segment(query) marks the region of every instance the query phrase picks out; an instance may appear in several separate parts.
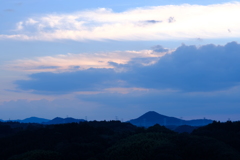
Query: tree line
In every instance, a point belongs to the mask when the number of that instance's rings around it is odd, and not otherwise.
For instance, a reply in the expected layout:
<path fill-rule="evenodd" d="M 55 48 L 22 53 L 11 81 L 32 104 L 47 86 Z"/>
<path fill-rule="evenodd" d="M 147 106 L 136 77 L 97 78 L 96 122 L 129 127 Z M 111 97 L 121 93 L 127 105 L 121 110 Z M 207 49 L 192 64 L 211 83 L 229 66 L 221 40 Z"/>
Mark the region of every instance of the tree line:
<path fill-rule="evenodd" d="M 214 159 L 225 160 L 240 160 L 240 122 L 233 122 L 229 121 L 224 123 L 214 121 L 213 123 L 196 129 L 191 133 L 178 133 L 157 124 L 149 128 L 137 127 L 129 123 L 123 123 L 119 121 L 92 121 L 90 122 L 85 122 L 64 124 L 52 125 L 30 124 L 14 122 L 0 122 L 0 159 L 5 160 L 78 160 L 150 160 L 157 160 L 161 159 L 170 160 L 210 160 Z"/>

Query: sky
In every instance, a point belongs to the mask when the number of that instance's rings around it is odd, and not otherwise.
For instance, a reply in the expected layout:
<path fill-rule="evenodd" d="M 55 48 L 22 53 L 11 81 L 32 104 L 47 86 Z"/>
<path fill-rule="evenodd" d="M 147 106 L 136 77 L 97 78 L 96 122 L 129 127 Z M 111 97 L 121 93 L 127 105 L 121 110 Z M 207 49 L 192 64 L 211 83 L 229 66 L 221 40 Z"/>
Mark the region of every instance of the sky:
<path fill-rule="evenodd" d="M 86 1 L 70 0 L 0 0 L 0 116 L 0 120 L 23 119 L 34 116 L 42 118 L 52 119 L 56 117 L 70 117 L 91 120 L 120 120 L 125 121 L 136 118 L 148 111 L 155 111 L 161 114 L 188 120 L 204 118 L 220 121 L 230 120 L 235 121 L 239 120 L 240 114 L 240 21 L 240 1 L 216 0 L 171 0 L 167 1 L 153 0 L 149 1 L 141 0 L 134 0 L 130 1 L 124 0 L 90 0 Z"/>

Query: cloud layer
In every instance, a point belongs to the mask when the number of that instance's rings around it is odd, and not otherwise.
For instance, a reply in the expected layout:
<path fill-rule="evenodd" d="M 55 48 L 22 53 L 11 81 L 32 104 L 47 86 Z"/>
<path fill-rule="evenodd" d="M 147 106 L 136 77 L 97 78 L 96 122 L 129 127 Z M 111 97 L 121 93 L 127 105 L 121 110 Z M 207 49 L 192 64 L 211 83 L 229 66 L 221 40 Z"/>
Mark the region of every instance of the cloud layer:
<path fill-rule="evenodd" d="M 232 3 L 217 4 L 204 6 L 202 5 L 191 5 L 187 4 L 179 5 L 154 6 L 150 7 L 137 8 L 118 13 L 114 12 L 110 9 L 101 8 L 96 10 L 89 10 L 66 14 L 49 14 L 37 17 L 32 17 L 25 20 L 21 21 L 16 24 L 16 33 L 11 35 L 0 35 L 0 39 L 6 39 L 6 38 L 22 40 L 46 40 L 48 41 L 65 39 L 70 40 L 82 41 L 87 40 L 133 40 L 137 41 L 146 40 L 164 40 L 202 38 L 200 39 L 219 38 L 240 37 L 240 20 L 235 16 L 240 15 L 240 2 L 230 2 Z"/>
<path fill-rule="evenodd" d="M 75 72 L 53 73 L 48 72 L 46 73 L 36 73 L 29 76 L 30 80 L 20 80 L 15 82 L 21 90 L 32 90 L 38 93 L 48 94 L 57 93 L 61 94 L 65 93 L 81 91 L 99 91 L 108 88 L 138 88 L 155 89 L 160 90 L 165 89 L 176 90 L 186 92 L 204 92 L 224 90 L 240 85 L 240 43 L 232 42 L 222 46 L 217 46 L 210 44 L 199 47 L 182 45 L 170 54 L 165 55 L 155 63 L 151 65 L 143 65 L 139 63 L 139 59 L 134 59 L 126 64 L 110 63 L 115 68 L 104 69 L 106 68 L 92 68 Z M 140 58 L 142 62 L 145 58 Z"/>
<path fill-rule="evenodd" d="M 101 52 L 89 54 L 85 53 L 79 54 L 73 54 L 69 53 L 65 55 L 50 56 L 42 57 L 37 57 L 34 59 L 25 59 L 17 60 L 7 63 L 5 66 L 6 69 L 11 70 L 23 71 L 32 72 L 62 72 L 82 70 L 92 68 L 115 68 L 108 62 L 113 62 L 119 64 L 126 64 L 130 61 L 135 58 L 147 58 L 149 60 L 141 63 L 146 65 L 154 63 L 161 57 L 166 54 L 172 52 L 167 49 L 163 48 L 163 47 L 158 45 L 158 46 L 153 47 L 153 50 L 130 51 Z"/>

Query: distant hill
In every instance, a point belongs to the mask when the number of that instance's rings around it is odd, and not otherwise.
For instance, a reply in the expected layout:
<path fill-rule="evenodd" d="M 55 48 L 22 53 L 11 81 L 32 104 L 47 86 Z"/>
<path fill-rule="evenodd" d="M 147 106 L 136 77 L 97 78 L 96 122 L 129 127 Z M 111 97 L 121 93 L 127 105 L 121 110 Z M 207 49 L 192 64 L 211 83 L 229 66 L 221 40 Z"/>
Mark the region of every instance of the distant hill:
<path fill-rule="evenodd" d="M 82 119 L 76 119 L 68 117 L 69 118 L 63 118 L 57 117 L 51 120 L 42 118 L 34 117 L 29 117 L 31 118 L 27 118 L 22 120 L 16 119 L 18 120 L 11 120 L 9 121 L 24 123 L 31 123 L 46 124 L 62 124 L 66 123 L 81 122 L 86 121 Z M 10 120 L 4 121 L 2 119 L 2 122 L 6 122 Z"/>
<path fill-rule="evenodd" d="M 134 125 L 139 126 L 147 127 L 152 126 L 156 124 L 167 126 L 179 126 L 183 125 L 196 126 L 203 126 L 212 123 L 213 121 L 208 119 L 204 119 L 190 120 L 184 120 L 173 117 L 169 117 L 164 115 L 162 115 L 154 111 L 150 111 L 135 119 L 134 119 L 127 121 Z"/>
<path fill-rule="evenodd" d="M 24 123 L 41 123 L 50 121 L 47 119 L 35 117 L 29 117 L 31 118 L 27 118 L 23 120 L 19 120 L 19 122 Z"/>
<path fill-rule="evenodd" d="M 84 122 L 86 120 L 80 119 L 76 119 L 68 117 L 70 118 L 63 118 L 57 117 L 47 122 L 41 123 L 44 124 L 50 124 L 48 125 L 53 124 L 58 124 L 71 123 L 76 122 L 76 123 L 80 122 Z"/>
<path fill-rule="evenodd" d="M 192 126 L 203 126 L 211 123 L 214 121 L 207 119 L 185 120 L 183 120 L 178 118 L 162 115 L 154 111 L 150 111 L 135 119 L 130 120 L 129 122 L 134 125 L 137 126 L 149 127 L 154 125 L 157 124 L 165 126 L 170 129 L 173 130 L 174 130 L 179 126 L 185 125 Z M 31 123 L 48 124 L 58 124 L 71 123 L 76 122 L 76 123 L 86 121 L 83 119 L 75 119 L 70 117 L 66 118 L 63 118 L 57 117 L 51 120 L 42 118 L 35 117 L 32 117 L 21 120 L 10 120 L 13 121 L 23 123 Z M 6 122 L 7 121 L 1 120 L 0 121 Z"/>
<path fill-rule="evenodd" d="M 0 121 L 5 122 L 12 121 L 13 122 L 28 123 L 38 123 L 42 124 L 40 123 L 51 121 L 48 119 L 41 118 L 35 117 L 31 117 L 21 120 L 20 119 L 14 120 L 0 120 Z"/>

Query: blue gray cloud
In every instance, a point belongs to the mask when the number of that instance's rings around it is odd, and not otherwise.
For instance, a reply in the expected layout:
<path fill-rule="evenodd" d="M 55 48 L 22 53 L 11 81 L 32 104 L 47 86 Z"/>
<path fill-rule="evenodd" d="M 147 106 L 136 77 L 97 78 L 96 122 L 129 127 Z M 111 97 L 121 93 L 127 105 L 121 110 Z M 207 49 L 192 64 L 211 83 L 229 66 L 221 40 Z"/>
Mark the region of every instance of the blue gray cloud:
<path fill-rule="evenodd" d="M 14 12 L 14 10 L 12 9 L 6 9 L 3 11 L 8 12 Z"/>
<path fill-rule="evenodd" d="M 29 76 L 30 80 L 19 80 L 15 82 L 18 86 L 18 88 L 25 90 L 33 90 L 37 92 L 52 93 L 67 93 L 77 91 L 94 91 L 114 87 L 133 87 L 157 89 L 171 89 L 186 92 L 203 92 L 223 90 L 239 85 L 240 79 L 240 43 L 232 42 L 222 46 L 218 46 L 211 44 L 199 47 L 182 45 L 173 52 L 164 56 L 153 65 L 143 65 L 136 60 L 132 60 L 126 65 L 111 63 L 115 68 L 113 69 L 91 69 L 74 72 L 58 73 L 37 73 Z M 115 72 L 120 70 L 124 72 Z"/>
<path fill-rule="evenodd" d="M 169 50 L 164 48 L 160 45 L 157 45 L 152 47 L 153 51 L 158 52 L 167 52 Z"/>
<path fill-rule="evenodd" d="M 101 69 L 100 71 L 97 69 L 87 69 L 89 70 L 85 70 L 76 72 L 54 73 L 49 72 L 45 73 L 39 73 L 30 75 L 31 80 L 20 80 L 15 82 L 21 90 L 34 90 L 36 94 L 37 93 L 49 94 L 53 93 L 54 94 L 62 94 L 71 92 L 82 91 L 94 91 L 105 88 L 111 86 L 112 86 L 116 79 L 115 77 L 116 73 L 113 70 L 109 69 Z"/>
<path fill-rule="evenodd" d="M 225 46 L 206 45 L 199 48 L 195 46 L 187 46 L 183 45 L 171 54 L 166 55 L 159 60 L 156 64 L 146 67 L 142 66 L 135 67 L 130 71 L 123 74 L 123 79 L 127 81 L 132 85 L 136 87 L 155 88 L 164 89 L 168 88 L 181 90 L 186 91 L 210 91 L 226 89 L 235 86 L 239 84 L 240 80 L 240 45 L 235 42 L 226 44 Z"/>
<path fill-rule="evenodd" d="M 156 23 L 161 23 L 163 21 L 153 20 L 147 20 L 143 22 L 155 24 Z"/>

